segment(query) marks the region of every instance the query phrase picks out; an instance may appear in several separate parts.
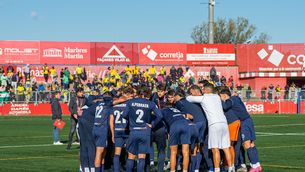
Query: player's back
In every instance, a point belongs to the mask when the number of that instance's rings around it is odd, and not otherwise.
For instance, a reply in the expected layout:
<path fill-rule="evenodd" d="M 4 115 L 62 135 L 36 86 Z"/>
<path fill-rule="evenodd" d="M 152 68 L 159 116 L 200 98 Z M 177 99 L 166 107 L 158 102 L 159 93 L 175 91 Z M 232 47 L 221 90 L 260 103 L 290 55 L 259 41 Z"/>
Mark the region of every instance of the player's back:
<path fill-rule="evenodd" d="M 204 94 L 203 97 L 201 104 L 202 104 L 202 108 L 204 109 L 208 121 L 208 125 L 211 125 L 217 123 L 227 123 L 227 121 L 224 114 L 222 105 L 220 97 L 216 94 Z"/>
<path fill-rule="evenodd" d="M 124 111 L 123 116 L 126 120 L 127 117 L 129 120 L 129 127 L 130 131 L 134 130 L 143 129 L 147 129 L 147 123 L 150 124 L 151 122 L 151 117 L 153 109 L 154 108 L 156 108 L 156 105 L 152 102 L 146 99 L 142 98 L 136 98 L 131 100 L 130 100 L 127 102 L 125 112 Z"/>
<path fill-rule="evenodd" d="M 246 108 L 244 104 L 240 98 L 236 96 L 232 96 L 231 98 L 230 96 L 230 99 L 233 103 L 232 109 L 236 114 L 236 115 L 240 120 L 244 120 L 248 118 L 250 118 L 250 116 L 246 109 Z"/>
<path fill-rule="evenodd" d="M 169 128 L 172 124 L 173 124 L 178 121 L 185 120 L 186 120 L 183 115 L 185 115 L 182 112 L 175 108 L 165 108 L 160 112 L 162 112 L 163 120 Z"/>
<path fill-rule="evenodd" d="M 113 106 L 114 124 L 115 132 L 115 136 L 127 135 L 128 133 L 127 134 L 128 121 L 122 117 L 122 113 L 123 114 L 126 107 L 126 103 L 123 103 Z"/>
<path fill-rule="evenodd" d="M 106 103 L 101 103 L 96 106 L 95 117 L 94 124 L 97 125 L 101 125 L 108 126 L 109 122 L 109 117 L 112 111 L 113 111 L 112 106 L 106 105 L 104 104 Z"/>
<path fill-rule="evenodd" d="M 184 98 L 180 99 L 182 100 L 177 101 L 175 105 L 180 111 L 191 114 L 193 117 L 193 122 L 202 122 L 206 121 L 206 118 L 204 112 L 202 108 L 199 104 L 192 103 L 188 101 Z"/>

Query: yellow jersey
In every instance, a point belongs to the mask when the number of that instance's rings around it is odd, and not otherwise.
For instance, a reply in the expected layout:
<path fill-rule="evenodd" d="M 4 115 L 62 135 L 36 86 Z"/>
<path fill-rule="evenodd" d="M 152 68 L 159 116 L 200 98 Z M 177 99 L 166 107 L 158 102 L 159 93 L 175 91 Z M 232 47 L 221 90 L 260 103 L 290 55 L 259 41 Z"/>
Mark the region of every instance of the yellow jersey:
<path fill-rule="evenodd" d="M 83 73 L 83 69 L 81 67 L 77 67 L 76 70 L 76 74 L 80 75 L 81 74 Z"/>
<path fill-rule="evenodd" d="M 131 68 L 129 67 L 125 67 L 125 73 L 129 75 L 130 73 L 131 75 Z"/>
<path fill-rule="evenodd" d="M 51 75 L 55 75 L 56 74 L 56 70 L 52 68 L 51 67 L 50 72 Z"/>
<path fill-rule="evenodd" d="M 152 75 L 154 75 L 156 72 L 156 68 L 154 67 L 150 67 L 149 69 L 149 73 Z"/>
<path fill-rule="evenodd" d="M 43 66 L 43 74 L 48 74 L 49 73 L 48 66 Z"/>

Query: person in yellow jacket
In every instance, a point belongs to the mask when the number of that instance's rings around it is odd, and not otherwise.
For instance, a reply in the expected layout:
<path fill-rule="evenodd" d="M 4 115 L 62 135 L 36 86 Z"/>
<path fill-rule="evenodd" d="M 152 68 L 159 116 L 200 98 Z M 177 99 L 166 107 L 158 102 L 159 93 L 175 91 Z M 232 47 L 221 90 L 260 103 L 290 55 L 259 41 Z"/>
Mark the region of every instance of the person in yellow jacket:
<path fill-rule="evenodd" d="M 17 89 L 17 101 L 24 101 L 24 99 L 25 87 L 21 84 L 23 83 L 19 83 Z"/>
<path fill-rule="evenodd" d="M 130 75 L 132 71 L 132 70 L 128 64 L 125 68 L 125 73 L 128 75 Z"/>
<path fill-rule="evenodd" d="M 78 64 L 78 65 L 75 71 L 76 71 L 76 74 L 78 75 L 79 79 L 80 77 L 83 72 L 83 68 Z"/>
<path fill-rule="evenodd" d="M 154 65 L 152 65 L 149 69 L 149 73 L 152 78 L 155 78 L 156 74 L 156 69 Z"/>
<path fill-rule="evenodd" d="M 150 75 L 148 69 L 146 69 L 143 75 L 145 79 L 145 80 L 149 78 Z"/>
<path fill-rule="evenodd" d="M 162 77 L 165 77 L 166 73 L 166 67 L 165 69 L 164 64 L 160 69 L 160 75 L 161 73 Z"/>
<path fill-rule="evenodd" d="M 45 81 L 46 82 L 48 82 L 49 74 L 49 66 L 48 68 L 47 63 L 45 63 L 45 64 L 42 68 Z"/>
<path fill-rule="evenodd" d="M 50 70 L 50 76 L 53 83 L 57 74 L 56 71 L 56 70 L 54 66 L 52 66 L 52 68 Z"/>
<path fill-rule="evenodd" d="M 132 74 L 134 75 L 138 75 L 140 72 L 139 66 L 138 68 L 135 64 L 132 70 Z"/>
<path fill-rule="evenodd" d="M 118 75 L 117 74 L 117 72 L 114 68 L 114 66 L 112 66 L 110 72 L 110 77 Z"/>

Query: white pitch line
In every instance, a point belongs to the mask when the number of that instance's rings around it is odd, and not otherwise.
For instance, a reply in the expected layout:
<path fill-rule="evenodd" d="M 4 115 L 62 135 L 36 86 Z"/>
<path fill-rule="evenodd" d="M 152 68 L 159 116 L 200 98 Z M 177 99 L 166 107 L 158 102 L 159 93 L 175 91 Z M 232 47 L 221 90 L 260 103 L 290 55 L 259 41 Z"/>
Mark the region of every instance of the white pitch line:
<path fill-rule="evenodd" d="M 303 124 L 284 124 L 270 125 L 256 125 L 255 128 L 266 128 L 275 127 L 279 127 L 294 126 L 305 126 L 304 122 Z"/>
<path fill-rule="evenodd" d="M 8 146 L 0 146 L 0 149 L 11 148 L 17 148 L 32 147 L 43 147 L 54 146 L 56 145 L 50 144 L 43 144 L 39 145 L 22 145 Z M 56 146 L 58 146 L 57 144 Z"/>
<path fill-rule="evenodd" d="M 262 132 L 257 132 L 255 133 L 259 135 L 257 136 L 305 136 L 305 133 L 276 133 Z"/>

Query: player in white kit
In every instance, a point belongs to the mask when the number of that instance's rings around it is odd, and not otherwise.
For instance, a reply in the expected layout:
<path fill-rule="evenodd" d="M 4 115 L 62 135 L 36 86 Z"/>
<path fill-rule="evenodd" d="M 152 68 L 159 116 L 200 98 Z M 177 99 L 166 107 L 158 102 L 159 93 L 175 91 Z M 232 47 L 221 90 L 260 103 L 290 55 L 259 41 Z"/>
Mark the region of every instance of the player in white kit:
<path fill-rule="evenodd" d="M 196 86 L 192 86 L 189 91 L 191 96 L 187 96 L 187 100 L 193 103 L 200 103 L 202 107 L 205 112 L 208 123 L 208 147 L 212 150 L 214 166 L 214 172 L 220 172 L 220 153 L 219 149 L 222 149 L 224 151 L 227 164 L 231 164 L 231 157 L 229 149 L 230 145 L 230 140 L 228 126 L 226 118 L 223 111 L 222 104 L 220 97 L 216 94 L 214 94 L 214 86 L 211 84 L 205 84 L 204 87 L 204 95 L 202 95 L 200 87 Z M 228 171 L 230 172 L 234 171 L 234 167 L 229 167 Z"/>

